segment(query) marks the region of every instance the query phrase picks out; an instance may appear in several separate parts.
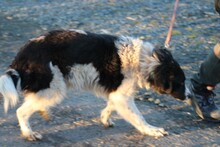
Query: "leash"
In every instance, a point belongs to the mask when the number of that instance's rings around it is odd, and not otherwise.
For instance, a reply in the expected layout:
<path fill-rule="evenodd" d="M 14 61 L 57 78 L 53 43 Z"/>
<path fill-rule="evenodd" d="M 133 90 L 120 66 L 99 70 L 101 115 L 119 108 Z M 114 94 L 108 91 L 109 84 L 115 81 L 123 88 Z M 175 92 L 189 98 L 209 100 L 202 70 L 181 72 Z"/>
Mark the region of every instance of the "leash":
<path fill-rule="evenodd" d="M 176 14 L 176 12 L 178 5 L 179 0 L 176 0 L 174 7 L 174 9 L 172 17 L 169 28 L 166 39 L 165 44 L 164 43 L 165 48 L 169 48 L 170 47 L 170 43 L 172 32 L 173 27 L 174 25 Z"/>

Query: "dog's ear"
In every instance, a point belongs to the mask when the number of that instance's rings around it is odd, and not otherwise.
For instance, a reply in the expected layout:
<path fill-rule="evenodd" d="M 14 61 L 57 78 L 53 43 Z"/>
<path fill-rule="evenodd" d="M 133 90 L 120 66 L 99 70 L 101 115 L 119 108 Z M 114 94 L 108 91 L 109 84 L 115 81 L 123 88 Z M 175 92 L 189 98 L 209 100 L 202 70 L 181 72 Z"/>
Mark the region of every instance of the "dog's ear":
<path fill-rule="evenodd" d="M 156 60 L 160 61 L 158 57 L 158 56 L 154 50 L 152 57 L 153 56 Z"/>
<path fill-rule="evenodd" d="M 152 56 L 156 59 L 161 62 L 169 62 L 172 58 L 173 60 L 173 58 L 171 54 L 167 49 L 161 48 L 158 48 L 154 49 Z"/>

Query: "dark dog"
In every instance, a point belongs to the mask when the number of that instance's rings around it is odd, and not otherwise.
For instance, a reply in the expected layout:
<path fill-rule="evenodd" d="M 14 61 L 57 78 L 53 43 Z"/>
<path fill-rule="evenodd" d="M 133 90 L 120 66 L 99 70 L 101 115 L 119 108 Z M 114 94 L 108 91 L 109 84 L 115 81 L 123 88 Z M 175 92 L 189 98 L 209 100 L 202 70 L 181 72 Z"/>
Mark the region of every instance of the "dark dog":
<path fill-rule="evenodd" d="M 29 123 L 29 117 L 35 112 L 47 112 L 49 108 L 61 102 L 65 97 L 67 89 L 70 88 L 92 92 L 99 96 L 106 98 L 107 102 L 107 106 L 101 113 L 101 121 L 105 127 L 112 126 L 113 124 L 110 118 L 111 112 L 114 110 L 143 134 L 159 137 L 168 133 L 162 128 L 158 128 L 150 125 L 146 122 L 134 103 L 134 94 L 137 88 L 151 88 L 160 93 L 167 94 L 179 99 L 185 99 L 185 76 L 178 63 L 173 58 L 170 52 L 165 49 L 155 49 L 150 43 L 142 42 L 141 40 L 128 37 L 120 37 L 104 34 L 97 34 L 76 30 L 56 30 L 48 33 L 42 36 L 32 39 L 24 46 L 23 46 L 6 72 L 0 79 L 0 91 L 4 97 L 4 106 L 6 113 L 9 106 L 15 106 L 19 98 L 19 94 L 25 98 L 24 102 L 21 107 L 17 109 L 17 116 L 21 129 L 22 135 L 29 140 L 35 140 L 43 138 L 40 134 L 31 130 Z"/>

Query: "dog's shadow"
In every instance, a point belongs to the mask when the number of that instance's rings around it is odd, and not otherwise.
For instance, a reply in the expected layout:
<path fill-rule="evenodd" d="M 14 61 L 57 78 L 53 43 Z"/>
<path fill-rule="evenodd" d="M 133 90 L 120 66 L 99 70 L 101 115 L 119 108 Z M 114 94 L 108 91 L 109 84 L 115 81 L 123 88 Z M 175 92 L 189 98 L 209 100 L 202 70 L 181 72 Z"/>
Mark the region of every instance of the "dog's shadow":
<path fill-rule="evenodd" d="M 48 121 L 43 121 L 40 116 L 35 114 L 30 120 L 33 130 L 39 131 L 43 136 L 43 140 L 29 143 L 32 145 L 38 145 L 61 146 L 77 144 L 85 144 L 91 141 L 104 140 L 118 140 L 120 139 L 133 141 L 137 142 L 143 140 L 151 140 L 152 137 L 141 135 L 133 126 L 128 123 L 115 113 L 113 115 L 113 120 L 116 126 L 112 128 L 104 128 L 100 122 L 99 117 L 98 111 L 94 112 L 96 113 L 86 112 L 89 114 L 82 114 L 77 108 L 86 109 L 83 111 L 89 111 L 84 107 L 67 107 L 69 108 L 52 109 L 52 118 Z M 177 135 L 192 134 L 197 132 L 203 129 L 213 129 L 218 127 L 219 123 L 213 123 L 200 120 L 193 112 L 188 106 L 183 107 L 179 108 L 161 108 L 155 105 L 146 106 L 146 105 L 138 102 L 137 105 L 140 110 L 142 110 L 144 117 L 149 124 L 159 127 L 163 127 L 167 131 L 169 132 L 169 138 L 175 137 Z M 104 104 L 100 105 L 96 105 L 97 108 L 92 108 L 89 106 L 90 111 L 94 109 L 102 110 Z M 7 123 L 12 124 L 6 121 L 3 125 Z"/>
<path fill-rule="evenodd" d="M 43 135 L 43 139 L 41 141 L 37 141 L 38 144 L 47 145 L 60 146 L 80 143 L 84 143 L 90 140 L 95 140 L 100 139 L 111 138 L 132 131 L 136 131 L 135 128 L 130 125 L 121 118 L 115 113 L 113 113 L 113 120 L 116 126 L 108 128 L 104 128 L 100 121 L 99 112 L 104 106 L 104 104 L 93 106 L 87 106 L 85 105 L 81 107 L 64 107 L 60 109 L 55 108 L 51 110 L 52 115 L 49 121 L 45 121 L 39 117 L 36 113 L 30 121 L 34 130 L 39 131 Z M 94 113 L 91 112 L 95 109 Z"/>
<path fill-rule="evenodd" d="M 119 137 L 125 139 L 129 136 L 134 135 L 138 138 L 142 140 L 143 139 L 151 138 L 153 137 L 145 136 L 141 135 L 134 127 L 129 124 L 124 120 L 118 117 L 117 119 L 113 119 L 116 125 L 112 128 L 105 129 L 99 121 L 99 116 L 88 116 L 86 117 L 82 116 L 76 111 L 72 108 L 71 113 L 69 117 L 70 118 L 76 114 L 79 119 L 71 124 L 70 122 L 66 122 L 66 128 L 64 124 L 52 124 L 52 127 L 49 123 L 47 126 L 52 128 L 48 133 L 43 133 L 44 137 L 41 143 L 46 143 L 51 144 L 57 146 L 64 145 L 81 143 L 99 139 L 104 140 L 108 138 L 113 138 L 113 140 Z M 164 127 L 169 133 L 170 137 L 183 134 L 196 132 L 202 129 L 212 128 L 211 129 L 215 128 L 219 124 L 204 121 L 200 121 L 200 119 L 194 115 L 190 115 L 187 113 L 182 113 L 189 109 L 185 107 L 180 108 L 182 109 L 171 109 L 173 108 L 160 109 L 157 113 L 153 113 L 143 114 L 146 120 L 149 124 L 154 125 L 158 127 Z M 117 114 L 112 115 L 117 117 Z M 61 111 L 60 114 L 65 113 Z M 91 121 L 95 119 L 97 121 Z M 131 140 L 135 138 L 133 136 Z M 54 126 L 54 130 L 52 129 Z"/>
<path fill-rule="evenodd" d="M 46 133 L 42 133 L 44 137 L 41 142 L 44 144 L 44 143 L 56 146 L 60 146 L 71 145 L 79 143 L 82 144 L 92 140 L 102 139 L 113 138 L 117 136 L 123 136 L 129 132 L 137 130 L 123 120 L 121 119 L 114 120 L 115 125 L 114 127 L 106 128 L 99 122 L 95 122 L 88 120 L 84 120 L 84 118 L 82 118 L 82 119 L 72 123 L 68 122 L 67 121 L 66 128 L 63 124 L 60 128 L 59 125 L 55 126 L 51 126 L 56 128 L 55 130 L 51 129 L 48 125 L 50 131 Z"/>

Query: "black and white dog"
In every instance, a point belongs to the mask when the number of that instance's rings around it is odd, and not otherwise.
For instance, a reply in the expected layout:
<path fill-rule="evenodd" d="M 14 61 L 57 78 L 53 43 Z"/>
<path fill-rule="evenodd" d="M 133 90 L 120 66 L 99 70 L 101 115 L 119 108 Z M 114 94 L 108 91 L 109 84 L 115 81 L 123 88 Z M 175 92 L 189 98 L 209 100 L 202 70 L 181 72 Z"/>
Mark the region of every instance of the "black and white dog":
<path fill-rule="evenodd" d="M 56 30 L 30 40 L 22 47 L 4 75 L 0 77 L 0 91 L 4 98 L 4 108 L 7 113 L 9 106 L 15 106 L 19 99 L 19 95 L 24 97 L 24 103 L 17 110 L 17 116 L 20 126 L 22 135 L 29 140 L 35 140 L 43 138 L 39 133 L 33 132 L 29 124 L 29 118 L 35 112 L 40 112 L 46 114 L 49 108 L 61 102 L 65 97 L 67 89 L 71 88 L 79 90 L 90 91 L 98 96 L 106 98 L 107 102 L 107 106 L 101 113 L 101 121 L 105 127 L 114 125 L 110 118 L 111 114 L 114 110 L 143 134 L 157 137 L 166 135 L 167 133 L 163 128 L 159 128 L 149 125 L 137 108 L 134 102 L 134 94 L 137 88 L 151 88 L 159 93 L 168 94 L 178 99 L 185 100 L 185 76 L 178 63 L 173 58 L 170 52 L 165 49 L 156 49 L 149 43 L 140 41 L 142 40 L 122 36 L 120 37 L 104 34 L 97 34 L 76 30 Z"/>

